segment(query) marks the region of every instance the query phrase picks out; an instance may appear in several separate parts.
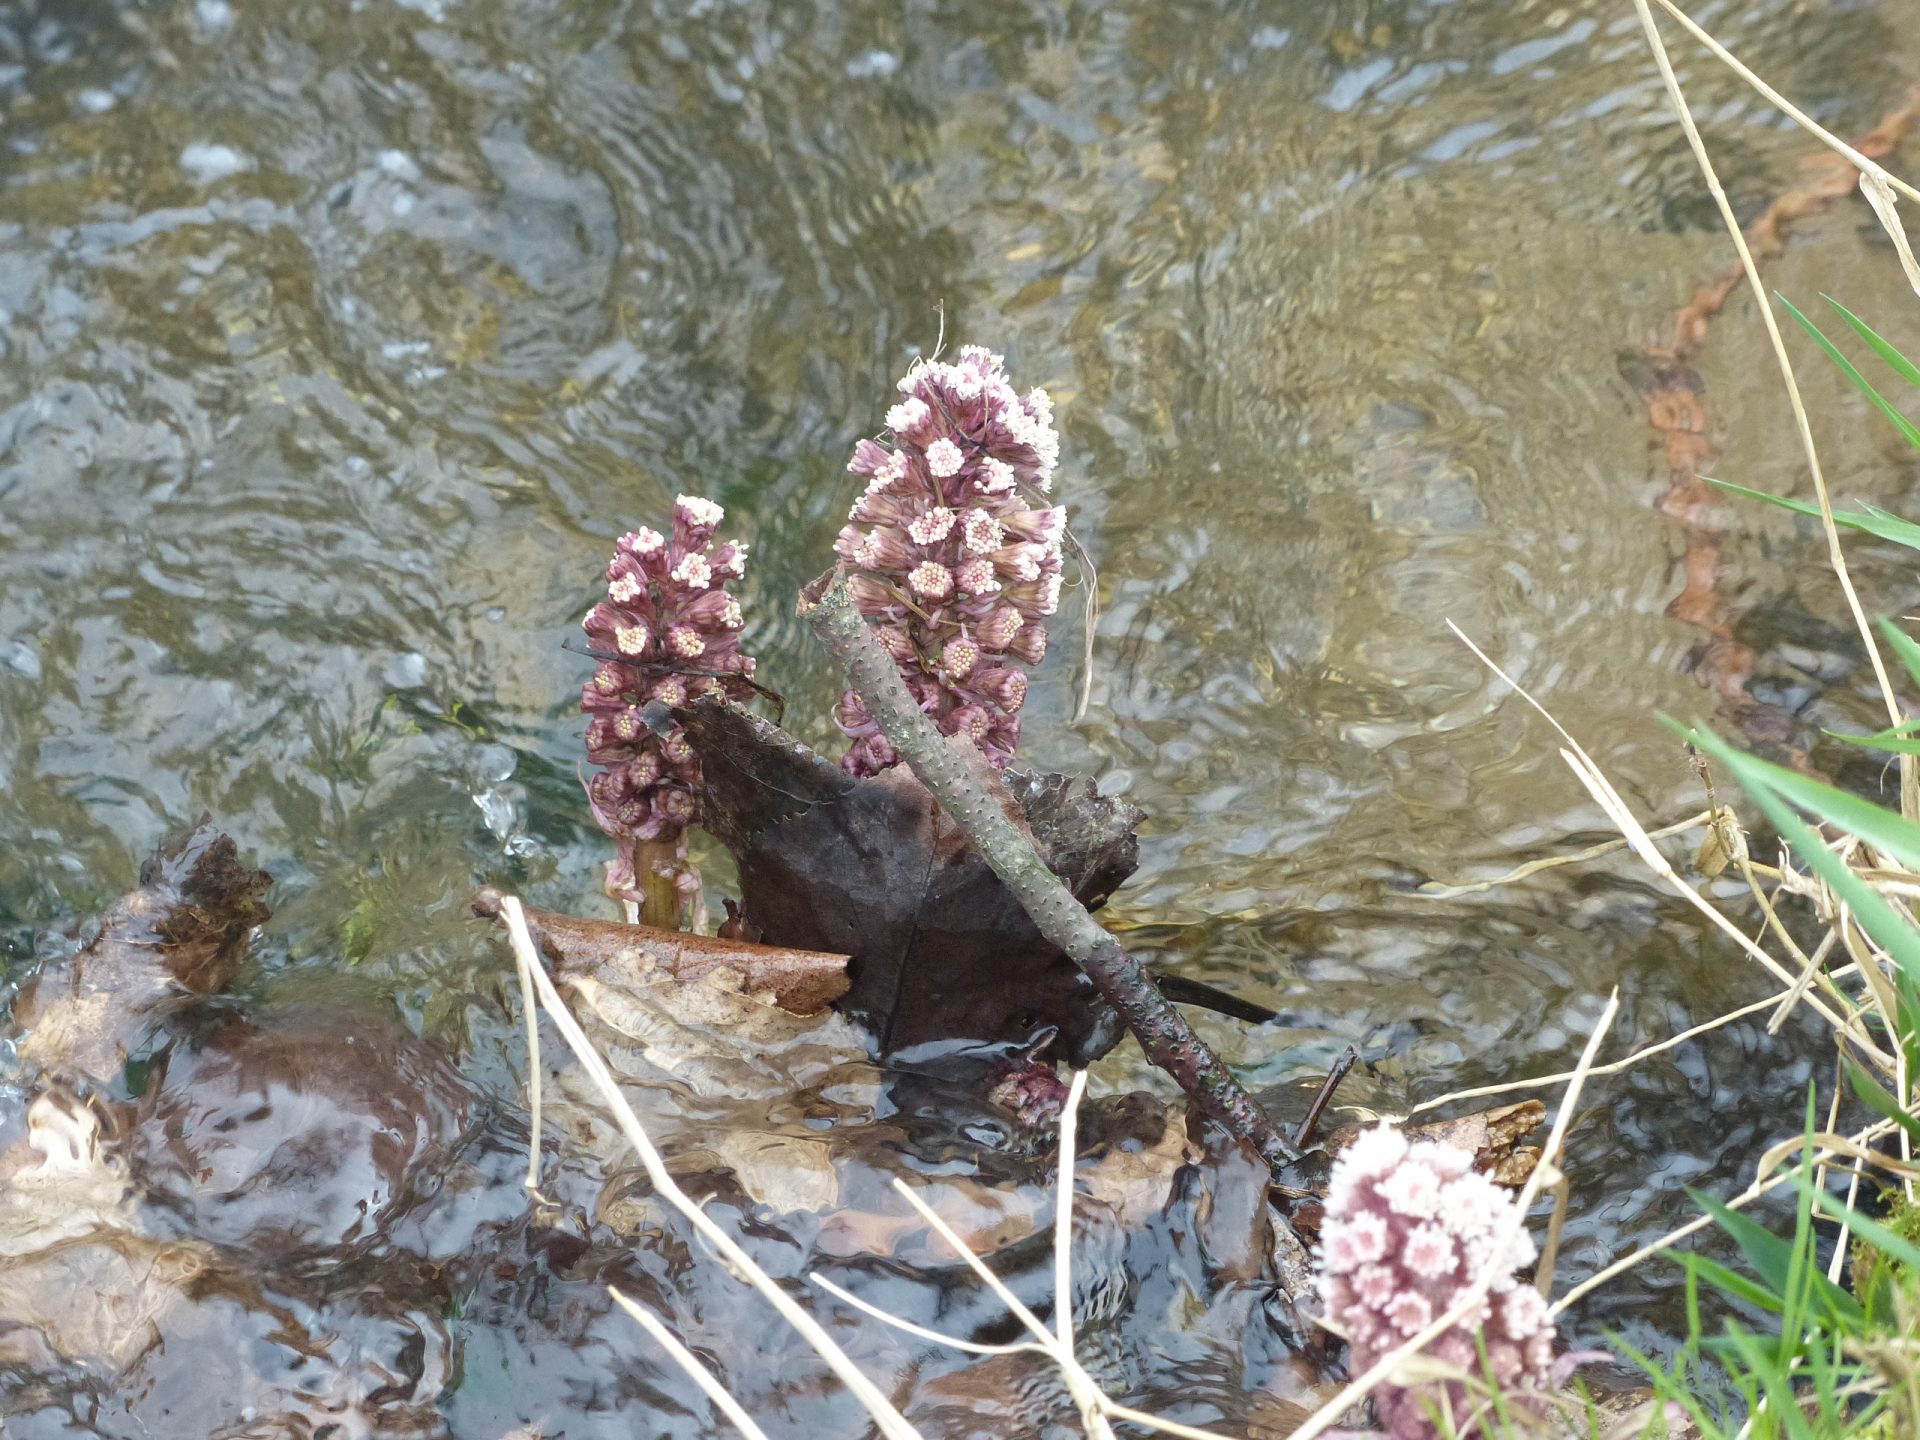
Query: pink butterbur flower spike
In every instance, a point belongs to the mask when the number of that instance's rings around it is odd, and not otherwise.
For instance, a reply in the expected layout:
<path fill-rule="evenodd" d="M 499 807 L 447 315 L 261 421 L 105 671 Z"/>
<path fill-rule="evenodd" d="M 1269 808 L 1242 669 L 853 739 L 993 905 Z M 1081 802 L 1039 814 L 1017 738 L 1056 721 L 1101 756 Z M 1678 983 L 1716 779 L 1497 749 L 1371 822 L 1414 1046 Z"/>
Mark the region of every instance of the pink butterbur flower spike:
<path fill-rule="evenodd" d="M 1356 1139 L 1334 1164 L 1327 1195 L 1319 1258 L 1319 1288 L 1329 1321 L 1351 1340 L 1351 1371 L 1359 1375 L 1447 1312 L 1483 1276 L 1494 1276 L 1484 1304 L 1429 1345 L 1425 1353 L 1450 1368 L 1497 1383 L 1510 1409 L 1534 1410 L 1563 1381 L 1570 1357 L 1555 1360 L 1556 1334 L 1541 1295 L 1515 1273 L 1536 1259 L 1535 1247 L 1522 1231 L 1501 1253 L 1495 1253 L 1517 1203 L 1474 1167 L 1469 1152 L 1433 1141 L 1412 1142 L 1384 1123 Z M 1444 1433 L 1432 1418 L 1435 1411 L 1452 1416 L 1462 1437 L 1479 1432 L 1469 1421 L 1482 1404 L 1465 1382 L 1437 1379 L 1406 1387 L 1383 1384 L 1373 1393 L 1377 1421 L 1393 1440 L 1435 1440 Z"/>
<path fill-rule="evenodd" d="M 641 922 L 663 928 L 686 928 L 699 907 L 699 877 L 686 863 L 685 831 L 699 820 L 699 760 L 677 726 L 660 735 L 643 723 L 642 708 L 655 699 L 676 706 L 702 694 L 719 693 L 739 702 L 752 698 L 755 661 L 739 649 L 744 620 L 739 602 L 725 587 L 744 574 L 747 546 L 741 542 L 714 543 L 724 510 L 710 500 L 682 494 L 675 503 L 670 536 L 643 527 L 620 537 L 606 572 L 607 592 L 582 623 L 601 664 L 582 690 L 588 760 L 600 768 L 586 786 L 594 819 L 617 843 L 616 859 L 608 865 L 607 892 L 638 909 Z"/>
<path fill-rule="evenodd" d="M 885 414 L 891 443 L 860 440 L 848 469 L 868 482 L 835 544 L 860 612 L 874 625 L 921 707 L 945 734 L 968 736 L 996 768 L 1003 770 L 1015 754 L 1028 684 L 1025 668 L 1040 663 L 1047 646 L 1045 619 L 1059 607 L 1065 510 L 1029 499 L 1049 494 L 1060 447 L 1045 391 L 1018 394 L 1005 376 L 1002 357 L 969 345 L 953 363 L 918 361 L 898 385 L 903 398 Z M 899 758 L 855 693 L 846 692 L 836 709 L 836 722 L 854 742 L 842 765 L 852 774 L 869 777 L 895 764 Z"/>

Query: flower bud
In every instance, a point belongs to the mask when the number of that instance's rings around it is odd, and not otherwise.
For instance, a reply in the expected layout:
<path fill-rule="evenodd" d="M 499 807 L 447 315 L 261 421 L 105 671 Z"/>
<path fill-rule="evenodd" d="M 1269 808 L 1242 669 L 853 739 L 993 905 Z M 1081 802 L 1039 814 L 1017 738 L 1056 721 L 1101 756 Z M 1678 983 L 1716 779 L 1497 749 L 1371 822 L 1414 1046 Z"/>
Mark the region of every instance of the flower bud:
<path fill-rule="evenodd" d="M 1044 657 L 1048 642 L 1048 633 L 1044 626 L 1033 622 L 1022 626 L 1005 647 L 1007 651 L 1029 665 L 1038 665 Z M 1017 617 L 1018 611 L 1012 613 Z"/>
<path fill-rule="evenodd" d="M 1010 714 L 1019 710 L 1024 703 L 1028 683 L 1024 672 L 1010 668 L 996 667 L 978 671 L 969 679 L 967 688 L 989 699 L 1003 711 Z"/>
<path fill-rule="evenodd" d="M 913 562 L 912 555 L 905 538 L 897 528 L 878 524 L 857 541 L 853 562 L 864 569 L 893 572 L 909 568 Z"/>
<path fill-rule="evenodd" d="M 857 476 L 871 477 L 890 461 L 892 452 L 872 439 L 862 439 L 856 445 L 854 454 L 847 467 L 849 472 Z"/>
<path fill-rule="evenodd" d="M 948 642 L 942 651 L 941 670 L 944 677 L 952 681 L 963 681 L 974 669 L 981 657 L 980 647 L 974 642 L 962 636 Z"/>
<path fill-rule="evenodd" d="M 914 594 L 924 599 L 936 601 L 944 599 L 954 591 L 954 573 L 936 561 L 924 561 L 914 567 L 908 574 L 908 585 Z"/>

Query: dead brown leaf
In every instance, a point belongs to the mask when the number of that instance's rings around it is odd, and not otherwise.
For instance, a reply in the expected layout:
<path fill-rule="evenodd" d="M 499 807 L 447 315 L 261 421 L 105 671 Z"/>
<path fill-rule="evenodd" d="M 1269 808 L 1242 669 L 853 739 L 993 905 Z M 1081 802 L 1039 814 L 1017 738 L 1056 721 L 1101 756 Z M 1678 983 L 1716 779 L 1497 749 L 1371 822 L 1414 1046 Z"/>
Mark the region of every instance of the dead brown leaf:
<path fill-rule="evenodd" d="M 740 875 L 743 923 L 767 941 L 851 954 L 851 987 L 839 1006 L 871 1029 L 886 1053 L 941 1040 L 1026 1043 L 1050 1026 L 1059 1031 L 1059 1055 L 1081 1066 L 1109 1050 L 1122 1031 L 1117 1017 L 1068 957 L 1041 937 L 1022 907 L 905 766 L 858 782 L 777 728 L 733 706 L 705 700 L 675 713 L 703 759 L 703 821 L 734 855 Z M 1098 907 L 1137 864 L 1136 808 L 1096 794 L 1086 780 L 1010 775 L 992 780 L 1009 815 L 1029 830 L 1039 851 L 1085 906 Z"/>
<path fill-rule="evenodd" d="M 1520 1145 L 1520 1139 L 1546 1122 L 1546 1106 L 1538 1099 L 1529 1099 L 1434 1123 L 1405 1127 L 1404 1132 L 1410 1139 L 1439 1141 L 1473 1153 L 1478 1168 L 1503 1187 L 1518 1188 L 1524 1185 L 1541 1157 L 1538 1147 Z M 1342 1126 L 1328 1137 L 1325 1148 L 1330 1157 L 1335 1155 L 1371 1124 Z"/>
<path fill-rule="evenodd" d="M 847 955 L 717 938 L 615 922 L 578 919 L 527 906 L 524 913 L 535 942 L 560 977 L 589 977 L 604 981 L 613 973 L 645 968 L 653 985 L 663 978 L 683 982 L 702 980 L 711 988 L 763 999 L 795 1015 L 815 1015 L 848 991 Z M 490 887 L 478 891 L 472 906 L 476 914 L 499 922 L 501 895 Z"/>

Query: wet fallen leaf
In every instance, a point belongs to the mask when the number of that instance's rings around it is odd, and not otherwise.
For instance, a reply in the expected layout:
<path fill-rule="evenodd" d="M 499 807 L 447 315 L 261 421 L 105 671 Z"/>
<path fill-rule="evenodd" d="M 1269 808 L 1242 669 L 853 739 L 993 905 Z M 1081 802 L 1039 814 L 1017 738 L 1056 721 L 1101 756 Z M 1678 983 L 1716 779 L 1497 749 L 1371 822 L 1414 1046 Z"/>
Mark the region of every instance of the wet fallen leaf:
<path fill-rule="evenodd" d="M 561 978 L 586 977 L 630 988 L 655 989 L 664 983 L 698 981 L 706 994 L 730 994 L 797 1015 L 815 1015 L 847 992 L 847 955 L 717 938 L 615 922 L 579 919 L 527 906 L 524 910 L 533 940 Z M 499 923 L 501 895 L 489 886 L 475 894 L 474 913 Z M 699 995 L 690 993 L 689 1004 L 701 1004 Z"/>
<path fill-rule="evenodd" d="M 1082 1066 L 1110 1049 L 1121 1033 L 1118 1019 L 1066 955 L 1043 939 L 1018 903 L 905 766 L 858 782 L 777 728 L 731 705 L 705 700 L 675 713 L 703 758 L 703 821 L 736 858 L 742 892 L 742 922 L 769 942 L 851 954 L 851 987 L 839 1006 L 871 1029 L 884 1053 L 941 1041 L 1025 1042 L 1049 1027 L 1058 1029 L 1061 1055 Z M 1029 829 L 1041 854 L 1089 909 L 1103 903 L 1137 865 L 1136 808 L 1097 794 L 1086 780 L 1011 775 L 995 785 L 1009 814 Z"/>
<path fill-rule="evenodd" d="M 271 915 L 263 899 L 271 878 L 240 863 L 234 842 L 203 820 L 193 831 L 171 838 L 142 870 L 140 887 L 123 897 L 100 918 L 98 934 L 76 955 L 48 964 L 23 986 L 11 1005 L 14 1023 L 28 1032 L 18 1041 L 17 1056 L 29 1070 L 69 1072 L 102 1083 L 118 1077 L 156 1011 L 178 996 L 222 990 L 244 961 L 250 934 Z"/>

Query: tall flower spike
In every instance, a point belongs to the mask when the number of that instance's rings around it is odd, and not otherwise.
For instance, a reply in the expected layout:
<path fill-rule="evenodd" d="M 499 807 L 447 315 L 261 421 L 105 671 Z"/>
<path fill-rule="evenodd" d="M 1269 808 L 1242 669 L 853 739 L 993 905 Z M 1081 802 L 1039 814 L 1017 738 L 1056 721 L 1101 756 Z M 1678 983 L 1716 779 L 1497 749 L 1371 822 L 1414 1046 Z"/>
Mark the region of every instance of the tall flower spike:
<path fill-rule="evenodd" d="M 1494 1279 L 1484 1305 L 1426 1347 L 1426 1355 L 1477 1378 L 1490 1373 L 1510 1407 L 1526 1407 L 1565 1377 L 1556 1369 L 1554 1329 L 1540 1294 L 1514 1274 L 1536 1257 L 1525 1232 L 1497 1254 L 1496 1244 L 1512 1218 L 1516 1202 L 1473 1167 L 1467 1151 L 1432 1141 L 1411 1143 L 1384 1123 L 1352 1143 L 1333 1167 L 1326 1199 L 1319 1260 L 1319 1290 L 1329 1319 L 1349 1336 L 1352 1348 L 1350 1370 L 1358 1375 L 1449 1310 L 1465 1291 L 1490 1272 Z M 1374 1394 L 1376 1417 L 1392 1440 L 1435 1440 L 1445 1432 L 1432 1419 L 1435 1410 L 1463 1423 L 1480 1409 L 1462 1381 L 1431 1380 L 1410 1388 L 1382 1385 Z M 1456 1432 L 1463 1437 L 1480 1433 L 1471 1426 Z"/>
<path fill-rule="evenodd" d="M 738 701 L 751 698 L 755 661 L 739 649 L 744 620 L 740 605 L 724 586 L 744 572 L 746 545 L 738 542 L 713 543 L 724 515 L 719 504 L 684 494 L 676 500 L 670 537 L 644 527 L 621 537 L 606 572 L 607 594 L 587 615 L 582 625 L 602 662 L 582 692 L 588 759 L 599 768 L 587 787 L 594 820 L 617 842 L 617 858 L 609 865 L 608 892 L 640 905 L 644 922 L 669 929 L 683 926 L 699 883 L 685 865 L 685 829 L 698 821 L 699 761 L 677 727 L 662 737 L 641 722 L 641 708 L 652 699 L 677 705 L 701 694 L 720 693 Z"/>
<path fill-rule="evenodd" d="M 1060 447 L 1045 391 L 1019 395 L 1007 380 L 1000 356 L 970 345 L 951 363 L 918 361 L 898 385 L 902 397 L 885 415 L 891 442 L 859 441 L 848 470 L 868 482 L 834 548 L 850 571 L 856 606 L 875 625 L 917 697 L 945 734 L 970 737 L 997 769 L 1013 758 L 1027 686 L 1019 666 L 1037 664 L 1047 647 L 1044 619 L 1058 607 L 1065 510 L 1045 505 Z M 864 707 L 849 692 L 835 713 L 841 729 L 855 741 L 842 764 L 853 775 L 874 775 L 899 760 Z"/>

